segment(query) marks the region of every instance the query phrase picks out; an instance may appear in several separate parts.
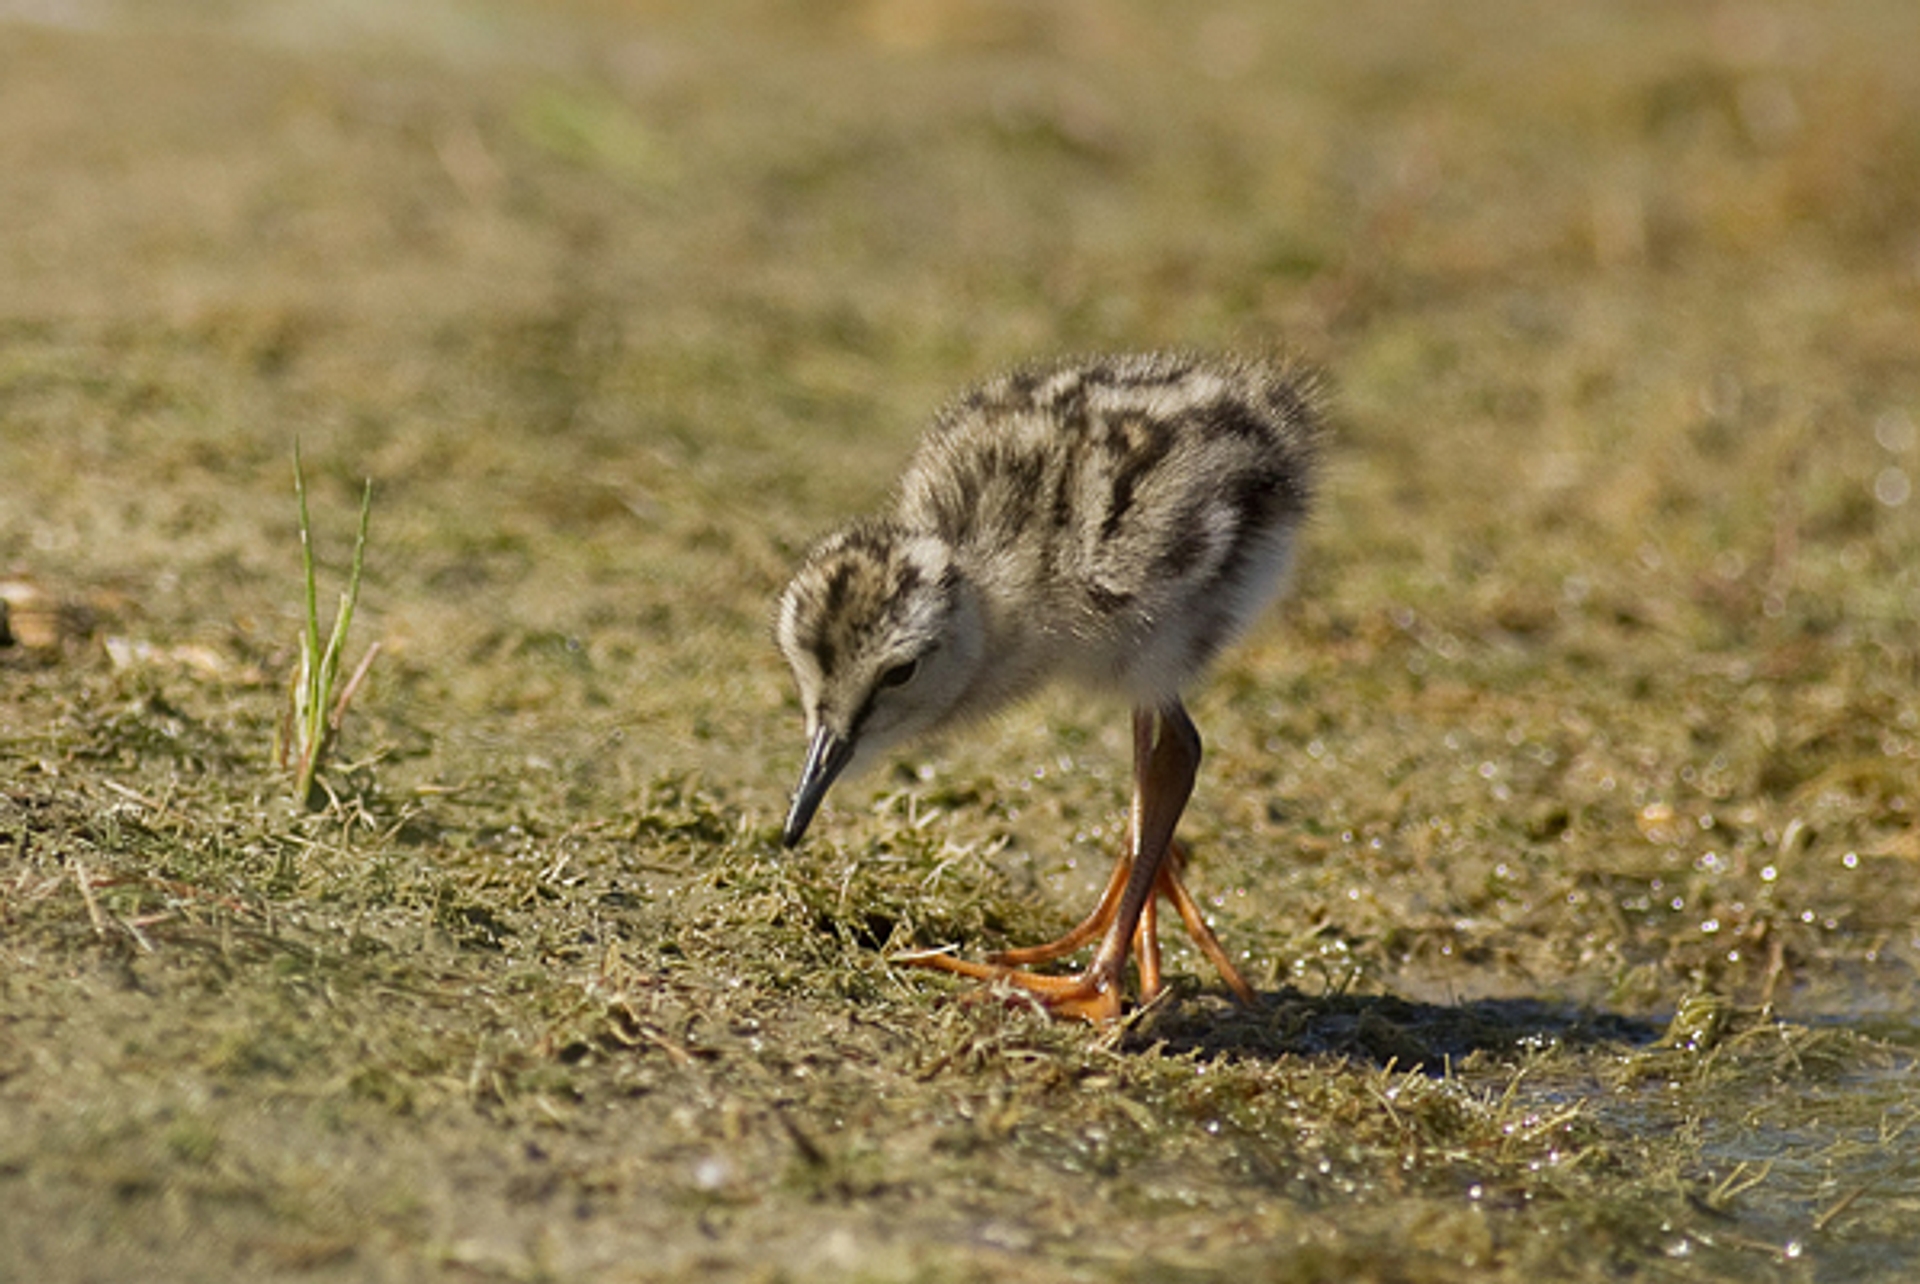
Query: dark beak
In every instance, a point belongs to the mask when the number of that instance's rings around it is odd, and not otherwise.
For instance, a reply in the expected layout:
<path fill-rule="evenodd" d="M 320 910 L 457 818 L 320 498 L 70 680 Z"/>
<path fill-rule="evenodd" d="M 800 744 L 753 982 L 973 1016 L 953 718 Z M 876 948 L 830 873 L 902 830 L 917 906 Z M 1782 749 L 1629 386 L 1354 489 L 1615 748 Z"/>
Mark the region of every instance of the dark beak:
<path fill-rule="evenodd" d="M 813 737 L 784 829 L 783 844 L 791 849 L 800 842 L 828 790 L 853 755 L 853 743 L 822 726 Z"/>

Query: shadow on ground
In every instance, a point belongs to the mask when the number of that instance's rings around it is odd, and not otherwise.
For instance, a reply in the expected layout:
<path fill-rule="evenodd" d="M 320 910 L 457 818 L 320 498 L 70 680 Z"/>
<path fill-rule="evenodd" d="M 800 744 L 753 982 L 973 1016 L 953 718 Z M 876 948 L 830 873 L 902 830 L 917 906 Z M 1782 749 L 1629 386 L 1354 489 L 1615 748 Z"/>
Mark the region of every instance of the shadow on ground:
<path fill-rule="evenodd" d="M 1266 1060 L 1293 1057 L 1334 1056 L 1406 1071 L 1418 1069 L 1438 1076 L 1476 1053 L 1502 1058 L 1548 1049 L 1593 1050 L 1611 1047 L 1644 1047 L 1660 1038 L 1663 1028 L 1647 1020 L 1527 998 L 1482 999 L 1451 1005 L 1412 1001 L 1389 995 L 1343 995 L 1309 996 L 1289 987 L 1261 993 L 1259 1007 L 1248 1009 L 1219 1000 L 1176 1002 L 1141 1013 L 1121 1046 L 1142 1051 L 1153 1046 L 1174 1054 Z"/>

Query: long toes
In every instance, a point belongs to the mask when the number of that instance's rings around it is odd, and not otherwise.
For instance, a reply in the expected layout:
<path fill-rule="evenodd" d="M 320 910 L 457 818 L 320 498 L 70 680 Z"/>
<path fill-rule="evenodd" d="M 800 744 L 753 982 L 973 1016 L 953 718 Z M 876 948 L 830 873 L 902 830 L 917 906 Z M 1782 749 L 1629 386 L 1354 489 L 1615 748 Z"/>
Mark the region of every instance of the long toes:
<path fill-rule="evenodd" d="M 922 950 L 892 955 L 889 962 L 947 972 L 994 985 L 1009 986 L 1029 994 L 1055 1016 L 1082 1019 L 1096 1024 L 1116 1020 L 1121 1014 L 1120 986 L 1111 980 L 1088 973 L 1070 976 L 1052 976 L 963 959 L 942 951 Z"/>
<path fill-rule="evenodd" d="M 1122 1015 L 1119 995 L 1113 987 L 1105 987 L 1089 983 L 1084 988 L 1066 993 L 1039 996 L 1049 1012 L 1056 1016 L 1082 1019 L 1093 1024 L 1105 1024 L 1116 1020 Z"/>

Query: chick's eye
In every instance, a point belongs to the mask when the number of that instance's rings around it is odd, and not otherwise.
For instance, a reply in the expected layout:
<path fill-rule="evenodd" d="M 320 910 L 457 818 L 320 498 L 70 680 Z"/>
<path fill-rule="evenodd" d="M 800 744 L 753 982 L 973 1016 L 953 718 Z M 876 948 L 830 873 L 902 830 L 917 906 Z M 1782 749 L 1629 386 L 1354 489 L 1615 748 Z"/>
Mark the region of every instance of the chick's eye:
<path fill-rule="evenodd" d="M 893 666 L 884 671 L 879 680 L 879 685 L 884 688 L 895 688 L 903 686 L 909 682 L 916 676 L 920 662 L 916 659 Z"/>

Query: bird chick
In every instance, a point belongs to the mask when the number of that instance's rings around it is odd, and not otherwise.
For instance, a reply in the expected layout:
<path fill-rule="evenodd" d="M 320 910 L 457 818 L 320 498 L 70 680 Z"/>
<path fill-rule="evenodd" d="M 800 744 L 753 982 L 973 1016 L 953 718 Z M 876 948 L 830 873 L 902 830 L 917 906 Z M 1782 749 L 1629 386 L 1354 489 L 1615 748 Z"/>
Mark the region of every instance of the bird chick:
<path fill-rule="evenodd" d="M 1172 833 L 1197 771 L 1201 744 L 1181 701 L 1182 688 L 1281 591 L 1310 498 L 1321 426 L 1314 378 L 1283 363 L 1148 352 L 1015 370 L 976 386 L 942 411 L 908 464 L 887 511 L 830 534 L 811 549 L 779 602 L 776 638 L 794 673 L 807 723 L 808 751 L 783 834 L 788 847 L 800 842 L 834 780 L 914 738 L 995 711 L 1053 679 L 1127 699 L 1135 709 L 1135 772 L 1129 846 L 1097 911 L 1058 943 L 1002 954 L 989 966 L 928 953 L 903 960 L 1026 987 L 1057 1011 L 1101 1020 L 1115 1014 L 1129 942 L 1140 941 L 1143 1000 L 1159 988 L 1154 898 L 1165 895 L 1238 995 L 1252 997 L 1182 886 Z M 1010 965 L 1058 958 L 1105 933 L 1087 971 L 1065 979 L 1016 970 Z"/>

